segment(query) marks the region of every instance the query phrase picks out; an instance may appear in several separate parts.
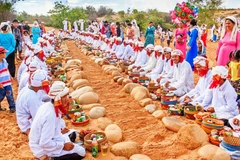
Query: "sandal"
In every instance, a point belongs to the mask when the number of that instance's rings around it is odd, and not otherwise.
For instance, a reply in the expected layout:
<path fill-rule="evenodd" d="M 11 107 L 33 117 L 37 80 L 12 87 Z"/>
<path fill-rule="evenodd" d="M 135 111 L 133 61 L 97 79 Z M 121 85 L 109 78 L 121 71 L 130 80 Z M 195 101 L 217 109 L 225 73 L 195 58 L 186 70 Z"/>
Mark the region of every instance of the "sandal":
<path fill-rule="evenodd" d="M 1 108 L 0 106 L 0 111 L 6 111 L 6 108 Z"/>

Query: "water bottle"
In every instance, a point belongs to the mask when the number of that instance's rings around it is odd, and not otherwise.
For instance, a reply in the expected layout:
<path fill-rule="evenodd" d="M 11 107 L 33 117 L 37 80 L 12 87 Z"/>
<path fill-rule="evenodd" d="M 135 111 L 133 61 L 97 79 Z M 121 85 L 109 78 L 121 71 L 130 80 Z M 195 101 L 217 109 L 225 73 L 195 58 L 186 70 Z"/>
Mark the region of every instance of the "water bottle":
<path fill-rule="evenodd" d="M 92 155 L 93 157 L 97 157 L 98 151 L 98 143 L 95 137 L 92 142 Z"/>

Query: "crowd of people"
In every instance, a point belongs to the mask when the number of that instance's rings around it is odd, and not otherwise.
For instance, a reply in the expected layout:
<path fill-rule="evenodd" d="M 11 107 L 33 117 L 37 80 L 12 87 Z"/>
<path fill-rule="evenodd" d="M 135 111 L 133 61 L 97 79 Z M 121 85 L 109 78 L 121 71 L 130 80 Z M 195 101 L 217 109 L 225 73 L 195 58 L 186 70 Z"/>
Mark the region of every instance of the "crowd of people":
<path fill-rule="evenodd" d="M 51 77 L 50 69 L 46 62 L 46 58 L 59 54 L 58 53 L 57 39 L 73 39 L 81 45 L 87 47 L 91 48 L 91 53 L 104 59 L 110 61 L 119 62 L 125 66 L 128 66 L 127 70 L 131 73 L 137 73 L 142 77 L 147 77 L 157 85 L 161 86 L 167 91 L 179 97 L 179 101 L 186 104 L 199 105 L 206 111 L 216 113 L 216 117 L 224 121 L 225 125 L 229 125 L 229 121 L 234 121 L 234 125 L 240 125 L 239 120 L 238 100 L 240 99 L 240 34 L 235 17 L 227 17 L 224 22 L 221 32 L 221 36 L 216 54 L 217 66 L 210 69 L 208 60 L 204 52 L 207 43 L 201 39 L 207 37 L 204 34 L 204 27 L 200 36 L 196 20 L 192 20 L 188 29 L 184 28 L 181 23 L 174 36 L 175 42 L 175 49 L 168 46 L 154 45 L 155 37 L 155 33 L 160 35 L 160 25 L 156 31 L 151 21 L 145 33 L 145 43 L 141 41 L 139 28 L 136 21 L 126 21 L 125 26 L 117 22 L 110 27 L 106 20 L 100 28 L 96 22 L 89 26 L 87 31 L 80 31 L 75 28 L 70 31 L 65 28 L 59 30 L 58 35 L 55 34 L 54 30 L 42 33 L 37 21 L 34 22 L 31 32 L 33 36 L 30 38 L 29 33 L 30 27 L 24 27 L 27 29 L 22 31 L 19 27 L 18 21 L 14 20 L 12 26 L 8 23 L 1 23 L 0 44 L 0 103 L 6 97 L 9 105 L 10 113 L 16 112 L 17 122 L 21 132 L 29 136 L 29 146 L 35 157 L 40 158 L 46 157 L 74 159 L 82 159 L 85 155 L 85 148 L 71 142 L 70 137 L 72 133 L 66 126 L 62 116 L 66 114 L 69 107 L 70 98 L 69 95 L 69 90 L 63 82 L 59 81 L 55 81 L 50 85 Z M 17 48 L 23 40 L 24 56 L 17 74 L 17 79 L 19 86 L 17 99 L 15 105 L 11 84 L 12 80 L 15 76 L 15 55 L 18 49 L 18 53 L 21 54 L 22 49 Z M 195 87 L 194 84 L 193 71 L 200 77 Z M 167 41 L 172 39 L 173 34 L 169 32 Z M 7 110 L 0 105 L 0 111 Z"/>

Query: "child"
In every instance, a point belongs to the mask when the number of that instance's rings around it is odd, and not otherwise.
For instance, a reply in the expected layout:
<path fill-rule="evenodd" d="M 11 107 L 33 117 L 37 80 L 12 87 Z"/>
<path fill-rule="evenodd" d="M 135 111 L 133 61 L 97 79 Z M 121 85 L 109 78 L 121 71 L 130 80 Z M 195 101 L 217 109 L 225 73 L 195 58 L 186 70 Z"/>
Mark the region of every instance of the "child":
<path fill-rule="evenodd" d="M 27 48 L 27 44 L 30 42 L 31 42 L 30 36 L 28 32 L 29 31 L 24 31 L 23 34 L 23 40 L 24 44 L 23 42 L 24 46 L 24 47 L 25 52 Z"/>
<path fill-rule="evenodd" d="M 5 58 L 6 56 L 6 52 L 9 52 L 4 48 L 0 46 L 0 111 L 4 111 L 7 109 L 1 107 L 1 103 L 5 97 L 6 96 L 9 105 L 10 111 L 10 113 L 14 113 L 15 111 L 15 104 L 12 90 L 11 83 L 11 78 L 10 74 L 8 70 L 8 64 Z"/>
<path fill-rule="evenodd" d="M 228 65 L 229 67 L 229 72 L 231 76 L 231 83 L 232 85 L 235 89 L 238 95 L 237 100 L 239 100 L 240 98 L 240 50 L 236 50 L 230 53 L 230 61 Z"/>
<path fill-rule="evenodd" d="M 198 48 L 198 54 L 199 56 L 203 56 L 203 57 L 207 58 L 206 55 L 206 49 L 204 45 L 204 42 L 202 40 L 198 40 L 197 44 Z"/>

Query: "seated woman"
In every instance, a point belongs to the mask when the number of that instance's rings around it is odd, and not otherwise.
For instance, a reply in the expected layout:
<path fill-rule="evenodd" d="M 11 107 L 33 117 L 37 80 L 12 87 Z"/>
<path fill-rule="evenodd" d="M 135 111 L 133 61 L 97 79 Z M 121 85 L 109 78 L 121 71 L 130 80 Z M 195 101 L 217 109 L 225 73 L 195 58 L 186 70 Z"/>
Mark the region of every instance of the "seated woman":
<path fill-rule="evenodd" d="M 208 61 L 206 58 L 199 56 L 197 56 L 194 60 L 194 65 L 195 73 L 199 75 L 200 78 L 197 84 L 194 89 L 193 89 L 189 92 L 180 98 L 180 102 L 189 103 L 195 105 L 195 103 L 201 103 L 203 100 L 209 87 L 210 83 L 212 79 L 212 74 L 210 69 L 209 71 L 208 65 Z"/>
<path fill-rule="evenodd" d="M 237 94 L 228 79 L 228 71 L 225 67 L 221 66 L 217 66 L 212 69 L 212 74 L 213 76 L 212 81 L 210 84 L 209 90 L 204 98 L 203 102 L 199 104 L 203 107 L 203 108 L 209 112 L 215 112 L 217 118 L 222 119 L 226 122 L 231 118 L 239 114 L 238 108 L 236 100 L 237 98 Z"/>

